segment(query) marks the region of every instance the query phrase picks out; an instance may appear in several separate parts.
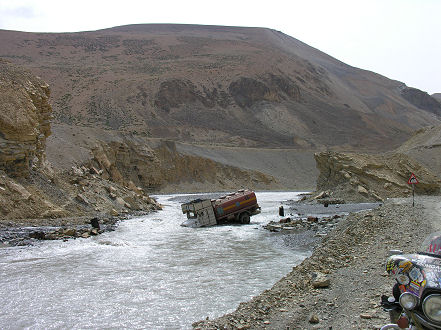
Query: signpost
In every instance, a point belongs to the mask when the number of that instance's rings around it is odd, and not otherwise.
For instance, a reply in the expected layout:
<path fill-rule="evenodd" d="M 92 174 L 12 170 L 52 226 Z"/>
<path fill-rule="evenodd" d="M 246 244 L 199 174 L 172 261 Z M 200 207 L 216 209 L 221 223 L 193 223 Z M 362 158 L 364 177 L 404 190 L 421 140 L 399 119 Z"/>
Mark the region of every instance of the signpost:
<path fill-rule="evenodd" d="M 412 185 L 412 188 L 413 202 L 412 206 L 414 207 L 414 198 L 415 184 L 418 184 L 419 182 L 414 173 L 411 173 L 411 175 L 408 181 L 409 182 L 407 183 Z"/>

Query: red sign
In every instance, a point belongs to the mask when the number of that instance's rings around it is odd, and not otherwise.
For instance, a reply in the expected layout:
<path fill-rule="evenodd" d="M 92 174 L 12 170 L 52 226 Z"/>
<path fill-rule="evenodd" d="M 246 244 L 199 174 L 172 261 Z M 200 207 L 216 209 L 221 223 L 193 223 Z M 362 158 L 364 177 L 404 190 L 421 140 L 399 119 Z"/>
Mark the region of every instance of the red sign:
<path fill-rule="evenodd" d="M 419 182 L 416 177 L 414 173 L 411 173 L 411 176 L 408 181 L 408 184 L 418 184 Z"/>

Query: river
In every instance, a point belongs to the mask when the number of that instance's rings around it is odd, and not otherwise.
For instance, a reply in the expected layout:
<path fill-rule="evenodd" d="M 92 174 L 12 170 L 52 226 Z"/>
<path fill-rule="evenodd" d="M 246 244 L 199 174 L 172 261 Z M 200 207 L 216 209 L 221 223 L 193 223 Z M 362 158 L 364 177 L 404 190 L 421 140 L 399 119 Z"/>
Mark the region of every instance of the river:
<path fill-rule="evenodd" d="M 179 226 L 186 219 L 180 209 L 180 203 L 202 195 L 165 195 L 153 196 L 165 207 L 162 211 L 121 222 L 117 229 L 92 238 L 64 241 L 46 241 L 33 246 L 0 248 L 0 329 L 7 329 L 122 329 L 189 329 L 194 322 L 207 317 L 213 318 L 234 310 L 240 302 L 245 301 L 267 289 L 310 254 L 310 237 L 270 233 L 261 226 L 278 217 L 277 211 L 281 201 L 297 199 L 297 192 L 257 192 L 257 198 L 263 213 L 252 217 L 250 225 L 230 225 L 193 229 Z"/>

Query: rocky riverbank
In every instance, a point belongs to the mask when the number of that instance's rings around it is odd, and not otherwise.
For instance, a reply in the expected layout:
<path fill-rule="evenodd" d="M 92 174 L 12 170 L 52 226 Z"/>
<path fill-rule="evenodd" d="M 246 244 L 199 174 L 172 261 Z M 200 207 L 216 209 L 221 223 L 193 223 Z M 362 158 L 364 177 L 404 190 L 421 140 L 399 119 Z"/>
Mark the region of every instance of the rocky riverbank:
<path fill-rule="evenodd" d="M 410 199 L 398 199 L 388 200 L 379 208 L 351 214 L 340 221 L 336 226 L 314 249 L 312 256 L 306 259 L 272 287 L 249 301 L 240 304 L 236 311 L 214 320 L 206 320 L 194 323 L 193 327 L 197 329 L 347 329 L 363 329 L 378 328 L 387 322 L 388 316 L 380 307 L 379 303 L 381 294 L 389 294 L 394 281 L 385 275 L 384 263 L 390 249 L 400 249 L 406 252 L 416 251 L 421 241 L 428 233 L 441 229 L 441 223 L 439 219 L 438 201 L 436 197 L 419 197 L 414 208 Z"/>
<path fill-rule="evenodd" d="M 80 238 L 87 238 L 111 231 L 116 229 L 120 221 L 126 220 L 136 216 L 141 216 L 150 212 L 139 212 L 128 214 L 123 216 L 99 217 L 78 217 L 50 219 L 28 219 L 21 221 L 8 222 L 6 221 L 0 221 L 0 247 L 32 245 L 44 240 L 64 240 Z"/>
<path fill-rule="evenodd" d="M 382 203 L 345 203 L 344 201 L 338 204 L 325 204 L 315 201 L 306 202 L 303 200 L 288 203 L 286 215 L 277 221 L 272 221 L 263 227 L 269 231 L 276 232 L 294 233 L 308 230 L 314 232 L 316 236 L 322 237 L 335 228 L 339 221 L 352 212 L 358 212 L 364 210 L 374 209 L 382 205 Z M 284 208 L 282 212 L 284 213 Z"/>

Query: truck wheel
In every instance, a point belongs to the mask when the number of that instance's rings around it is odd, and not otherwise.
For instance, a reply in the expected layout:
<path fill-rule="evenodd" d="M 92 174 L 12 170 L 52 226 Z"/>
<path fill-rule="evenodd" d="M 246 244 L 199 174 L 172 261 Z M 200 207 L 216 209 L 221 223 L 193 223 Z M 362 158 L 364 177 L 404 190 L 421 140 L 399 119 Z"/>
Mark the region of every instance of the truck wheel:
<path fill-rule="evenodd" d="M 245 212 L 241 214 L 239 218 L 240 223 L 245 224 L 249 224 L 250 222 L 250 217 L 248 213 Z"/>

